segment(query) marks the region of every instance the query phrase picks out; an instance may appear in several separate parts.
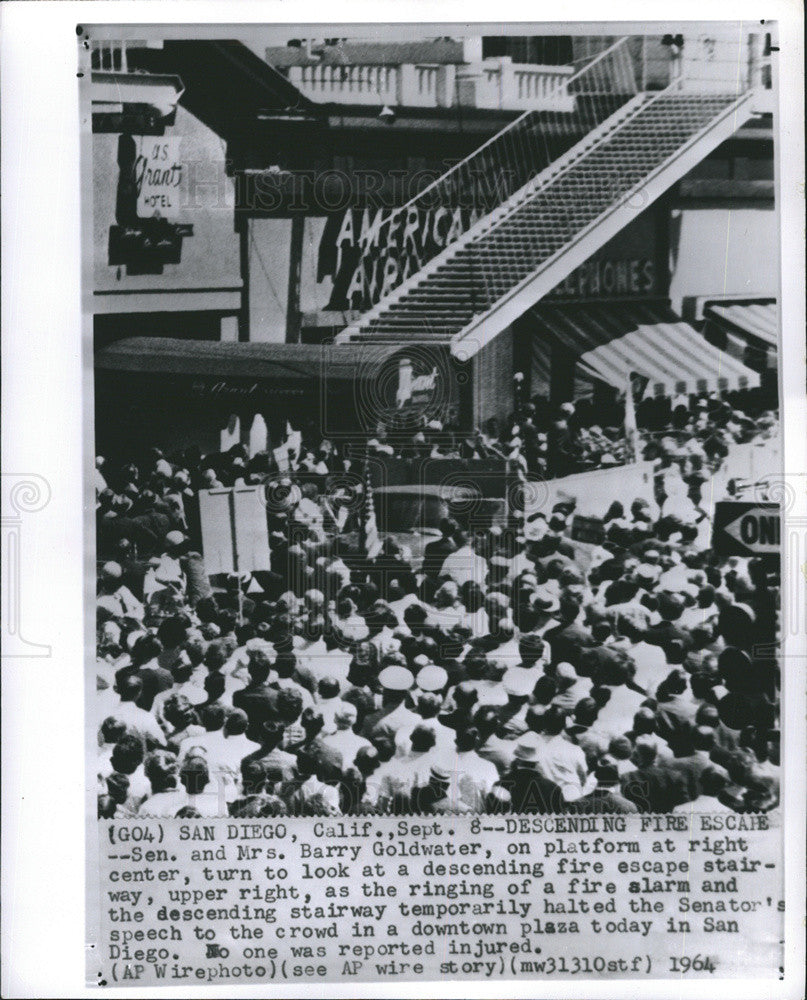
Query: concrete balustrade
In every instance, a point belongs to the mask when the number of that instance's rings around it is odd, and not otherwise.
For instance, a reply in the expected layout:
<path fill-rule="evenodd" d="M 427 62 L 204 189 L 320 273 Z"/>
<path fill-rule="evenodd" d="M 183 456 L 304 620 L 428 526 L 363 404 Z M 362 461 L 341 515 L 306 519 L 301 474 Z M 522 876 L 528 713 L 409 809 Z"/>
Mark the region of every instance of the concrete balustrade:
<path fill-rule="evenodd" d="M 391 104 L 406 107 L 445 107 L 460 106 L 502 110 L 540 110 L 573 111 L 574 99 L 564 88 L 564 83 L 574 73 L 571 67 L 515 64 L 507 57 L 465 64 L 342 65 L 330 64 L 289 67 L 289 79 L 308 98 L 323 103 L 370 105 Z"/>

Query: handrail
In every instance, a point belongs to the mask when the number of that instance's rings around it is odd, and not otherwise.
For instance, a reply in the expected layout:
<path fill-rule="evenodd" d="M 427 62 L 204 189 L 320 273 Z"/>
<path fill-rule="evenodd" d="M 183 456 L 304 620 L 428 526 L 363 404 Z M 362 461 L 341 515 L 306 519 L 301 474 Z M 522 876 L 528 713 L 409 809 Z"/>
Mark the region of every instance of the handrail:
<path fill-rule="evenodd" d="M 563 256 L 567 254 L 589 234 L 632 198 L 634 194 L 664 170 L 673 158 L 678 158 L 691 148 L 709 131 L 721 123 L 728 117 L 737 113 L 741 107 L 751 99 L 752 91 L 746 89 L 737 91 L 732 102 L 723 109 L 717 117 L 688 138 L 675 154 L 656 166 L 639 182 L 623 194 L 620 198 L 579 230 L 558 250 L 540 264 L 540 271 L 545 270 Z M 500 302 L 494 302 L 486 309 L 475 313 L 467 325 L 451 337 L 451 341 L 456 344 L 460 343 L 499 306 Z M 535 279 L 534 274 L 525 278 L 510 290 L 508 298 Z M 674 80 L 668 87 L 658 93 L 658 97 L 668 94 L 676 89 L 679 81 Z M 473 254 L 473 243 L 468 247 Z"/>
<path fill-rule="evenodd" d="M 419 192 L 406 203 L 391 212 L 389 216 L 380 223 L 379 228 L 382 229 L 407 211 L 423 198 L 426 193 L 444 183 L 446 179 L 480 156 L 488 147 L 501 141 L 503 137 L 523 123 L 534 111 L 527 110 L 486 141 L 465 158 L 455 164 Z M 567 88 L 579 77 L 590 70 L 593 66 L 628 42 L 630 36 L 625 36 L 601 52 L 573 75 L 563 81 L 553 92 Z"/>

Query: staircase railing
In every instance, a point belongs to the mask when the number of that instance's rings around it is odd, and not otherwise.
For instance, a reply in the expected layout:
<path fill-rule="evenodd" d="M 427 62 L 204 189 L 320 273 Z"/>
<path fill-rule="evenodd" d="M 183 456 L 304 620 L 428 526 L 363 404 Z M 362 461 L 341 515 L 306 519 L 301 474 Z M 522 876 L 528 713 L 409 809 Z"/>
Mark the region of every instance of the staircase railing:
<path fill-rule="evenodd" d="M 630 37 L 623 37 L 591 59 L 578 71 L 558 84 L 558 90 L 573 98 L 574 111 L 527 111 L 464 159 L 456 164 L 377 225 L 378 245 L 385 246 L 386 280 L 374 293 L 367 292 L 362 306 L 368 310 L 437 255 L 446 245 L 426 244 L 421 236 L 427 229 L 424 216 L 439 209 L 453 211 L 450 223 L 450 242 L 454 242 L 472 226 L 481 214 L 487 214 L 508 199 L 564 152 L 638 93 L 636 63 L 629 46 Z"/>
<path fill-rule="evenodd" d="M 478 245 L 472 242 L 463 249 L 465 265 L 475 277 L 473 318 L 465 329 L 455 336 L 462 338 L 480 323 L 502 297 L 502 283 L 509 284 L 509 296 L 530 282 L 531 276 L 513 285 L 507 264 L 495 264 L 485 243 Z M 652 180 L 666 168 L 672 158 L 667 158 L 637 183 L 627 186 L 618 174 L 603 178 L 604 183 L 612 187 L 612 198 L 608 207 L 579 228 L 558 250 L 540 264 L 541 269 L 547 268 L 554 260 L 568 254 L 589 233 L 624 206 L 629 206 L 633 212 L 643 208 L 643 191 Z M 737 88 L 735 100 L 724 108 L 718 117 L 696 132 L 676 151 L 674 158 L 680 158 L 719 123 L 737 115 L 741 107 L 748 104 L 752 95 L 749 88 L 741 84 Z M 550 211 L 554 205 L 551 186 L 545 194 L 539 189 L 530 200 L 531 206 L 539 205 L 543 211 Z M 657 101 L 680 89 L 679 82 L 674 80 L 667 88 L 651 96 L 640 111 L 646 110 Z M 517 208 L 495 221 L 485 235 L 493 234 L 500 227 L 506 228 L 508 222 L 518 210 Z"/>

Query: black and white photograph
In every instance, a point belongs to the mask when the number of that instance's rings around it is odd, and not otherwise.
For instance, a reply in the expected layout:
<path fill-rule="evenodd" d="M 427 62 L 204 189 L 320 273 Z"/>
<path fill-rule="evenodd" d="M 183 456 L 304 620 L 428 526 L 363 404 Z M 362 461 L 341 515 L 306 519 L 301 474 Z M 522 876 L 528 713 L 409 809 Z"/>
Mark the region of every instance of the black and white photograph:
<path fill-rule="evenodd" d="M 100 817 L 765 812 L 779 805 L 778 609 L 781 460 L 777 365 L 779 339 L 772 70 L 775 24 L 744 31 L 721 25 L 673 34 L 355 38 L 223 39 L 118 39 L 86 29 L 92 177 L 97 559 L 98 812 Z"/>
<path fill-rule="evenodd" d="M 785 692 L 803 661 L 805 586 L 804 476 L 788 472 L 786 380 L 804 363 L 804 330 L 787 325 L 786 243 L 781 181 L 785 100 L 780 83 L 781 20 L 704 20 L 588 21 L 428 23 L 164 23 L 97 18 L 90 4 L 73 7 L 78 129 L 78 204 L 83 383 L 83 451 L 68 454 L 83 478 L 84 663 L 83 794 L 85 852 L 84 989 L 128 996 L 160 987 L 242 996 L 382 995 L 438 984 L 440 996 L 574 994 L 608 983 L 658 998 L 686 988 L 748 987 L 788 1000 L 794 970 L 784 922 L 797 857 L 784 844 L 804 805 L 788 792 L 795 735 Z M 36 633 L 19 579 L 37 516 L 59 489 L 34 461 L 25 476 L 3 476 L 3 556 L 16 597 L 3 610 L 4 657 L 59 658 L 58 638 Z"/>

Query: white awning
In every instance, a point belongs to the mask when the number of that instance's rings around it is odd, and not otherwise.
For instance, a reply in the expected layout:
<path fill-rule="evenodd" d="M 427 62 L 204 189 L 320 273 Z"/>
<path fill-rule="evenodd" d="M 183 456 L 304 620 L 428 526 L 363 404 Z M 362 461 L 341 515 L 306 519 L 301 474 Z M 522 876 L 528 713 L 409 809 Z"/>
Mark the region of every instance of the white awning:
<path fill-rule="evenodd" d="M 763 303 L 715 303 L 707 306 L 704 312 L 706 318 L 716 320 L 728 333 L 737 332 L 751 336 L 774 348 L 778 347 L 779 320 L 777 302 Z"/>
<path fill-rule="evenodd" d="M 559 305 L 538 304 L 531 310 L 549 335 L 577 357 L 579 365 L 585 373 L 623 390 L 631 373 L 643 375 L 649 380 L 648 393 L 670 395 L 755 388 L 760 384 L 759 375 L 725 352 L 708 343 L 700 334 L 663 304 L 623 303 Z"/>

